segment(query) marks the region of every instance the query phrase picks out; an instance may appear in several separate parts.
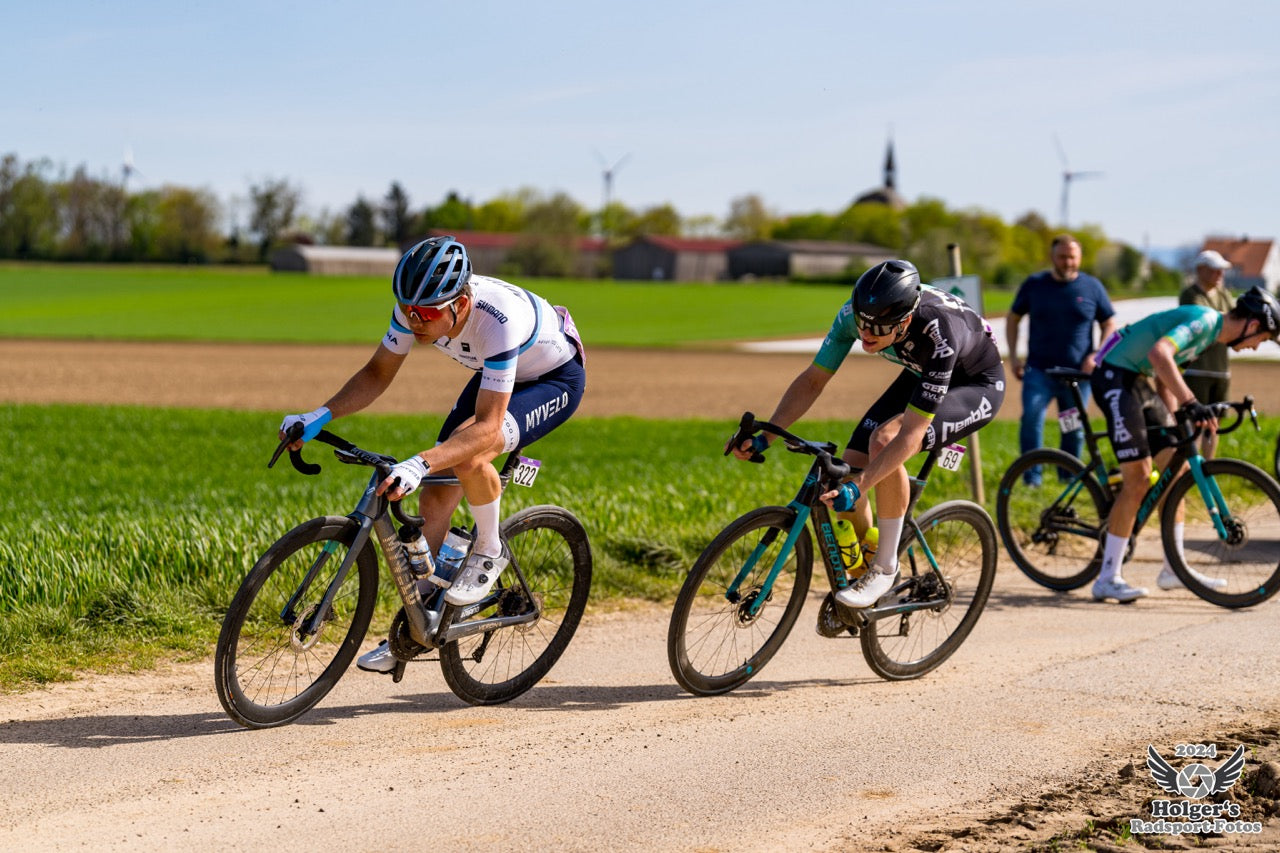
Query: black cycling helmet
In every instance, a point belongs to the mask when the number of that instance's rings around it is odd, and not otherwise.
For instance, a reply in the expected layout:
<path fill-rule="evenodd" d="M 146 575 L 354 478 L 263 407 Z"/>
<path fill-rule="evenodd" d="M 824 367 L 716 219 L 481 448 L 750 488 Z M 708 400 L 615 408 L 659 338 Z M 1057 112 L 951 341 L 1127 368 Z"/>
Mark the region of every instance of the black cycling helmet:
<path fill-rule="evenodd" d="M 914 265 L 904 260 L 889 260 L 873 266 L 862 275 L 855 284 L 851 300 L 857 326 L 876 335 L 891 334 L 907 315 L 915 311 L 920 301 L 921 287 L 920 275 Z"/>
<path fill-rule="evenodd" d="M 393 275 L 393 293 L 397 302 L 406 305 L 428 305 L 447 301 L 456 296 L 469 281 L 471 274 L 471 264 L 463 245 L 450 236 L 441 236 L 427 239 L 413 246 L 400 260 Z"/>
<path fill-rule="evenodd" d="M 1267 331 L 1271 340 L 1276 340 L 1280 335 L 1280 305 L 1274 295 L 1262 287 L 1256 285 L 1238 297 L 1235 308 L 1232 313 L 1245 318 L 1258 320 L 1261 325 L 1260 331 Z"/>

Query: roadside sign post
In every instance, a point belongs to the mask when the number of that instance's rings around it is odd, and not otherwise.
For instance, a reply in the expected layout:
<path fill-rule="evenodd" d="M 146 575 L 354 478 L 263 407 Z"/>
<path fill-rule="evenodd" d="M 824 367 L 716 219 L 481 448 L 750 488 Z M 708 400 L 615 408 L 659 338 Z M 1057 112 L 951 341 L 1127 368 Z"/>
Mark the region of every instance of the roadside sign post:
<path fill-rule="evenodd" d="M 960 252 L 958 244 L 952 243 L 947 246 L 950 264 L 951 277 L 938 279 L 930 282 L 932 286 L 961 299 L 980 315 L 984 316 L 980 278 L 976 275 L 962 276 Z M 970 456 L 970 473 L 971 491 L 974 501 L 981 505 L 985 504 L 984 484 L 983 484 L 979 435 L 975 433 L 967 439 Z"/>

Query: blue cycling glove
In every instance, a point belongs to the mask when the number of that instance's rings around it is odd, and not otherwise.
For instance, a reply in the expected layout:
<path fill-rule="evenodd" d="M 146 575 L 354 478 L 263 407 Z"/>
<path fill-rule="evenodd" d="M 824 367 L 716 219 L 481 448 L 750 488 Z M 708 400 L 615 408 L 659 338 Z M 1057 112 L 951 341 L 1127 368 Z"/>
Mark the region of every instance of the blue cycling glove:
<path fill-rule="evenodd" d="M 301 438 L 304 442 L 313 439 L 332 418 L 330 410 L 323 406 L 309 413 L 288 415 L 284 419 L 280 427 L 281 433 L 287 433 L 290 427 L 297 423 L 301 423 L 304 428 Z"/>
<path fill-rule="evenodd" d="M 861 496 L 861 492 L 857 486 L 850 482 L 839 485 L 837 490 L 837 494 L 832 502 L 832 507 L 839 512 L 847 512 L 852 510 Z"/>

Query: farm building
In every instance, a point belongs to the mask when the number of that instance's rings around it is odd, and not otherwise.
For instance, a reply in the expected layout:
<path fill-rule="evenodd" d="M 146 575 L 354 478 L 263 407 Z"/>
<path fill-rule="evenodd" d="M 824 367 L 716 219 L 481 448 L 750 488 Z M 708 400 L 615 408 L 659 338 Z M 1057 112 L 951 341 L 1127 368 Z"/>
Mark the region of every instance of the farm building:
<path fill-rule="evenodd" d="M 276 249 L 270 256 L 270 268 L 274 271 L 307 273 L 317 275 L 342 275 L 391 276 L 402 253 L 395 249 L 381 248 L 306 245 L 296 244 Z"/>
<path fill-rule="evenodd" d="M 894 250 L 871 244 L 846 243 L 810 240 L 764 241 L 746 243 L 728 251 L 728 267 L 729 277 L 736 280 L 744 277 L 767 278 L 817 278 L 838 276 L 849 271 L 851 267 L 868 267 L 876 263 L 896 257 Z"/>
<path fill-rule="evenodd" d="M 1245 290 L 1257 284 L 1275 293 L 1280 282 L 1280 253 L 1275 240 L 1222 237 L 1211 237 L 1205 240 L 1202 250 L 1218 251 L 1234 267 L 1226 272 L 1224 279 L 1226 284 L 1234 290 Z"/>
<path fill-rule="evenodd" d="M 520 248 L 523 242 L 532 239 L 529 235 L 518 233 L 481 232 L 437 229 L 428 232 L 427 237 L 452 236 L 465 246 L 475 272 L 483 275 L 500 276 L 508 264 L 512 262 L 513 253 Z M 606 267 L 606 253 L 604 241 L 591 238 L 577 238 L 575 247 L 574 264 L 570 274 L 577 277 L 597 278 Z"/>
<path fill-rule="evenodd" d="M 727 252 L 740 245 L 740 241 L 723 239 L 690 239 L 651 235 L 636 238 L 629 244 L 613 253 L 613 278 L 627 280 L 702 281 L 725 280 L 728 276 Z"/>

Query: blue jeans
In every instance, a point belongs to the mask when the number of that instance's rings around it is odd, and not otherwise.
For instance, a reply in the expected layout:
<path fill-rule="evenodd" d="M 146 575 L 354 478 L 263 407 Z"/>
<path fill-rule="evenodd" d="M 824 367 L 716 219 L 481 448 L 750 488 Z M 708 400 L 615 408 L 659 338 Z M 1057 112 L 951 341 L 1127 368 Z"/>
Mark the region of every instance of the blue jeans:
<path fill-rule="evenodd" d="M 1056 400 L 1059 413 L 1076 405 L 1068 384 L 1049 376 L 1043 369 L 1026 366 L 1022 382 L 1022 412 L 1019 436 L 1021 453 L 1043 446 L 1044 421 L 1050 400 Z M 1083 442 L 1083 429 L 1061 434 L 1060 446 L 1062 450 L 1079 458 Z M 1025 471 L 1024 482 L 1033 485 L 1040 485 L 1041 471 L 1036 467 Z M 1082 381 L 1080 388 L 1086 407 L 1090 398 L 1090 384 Z M 1087 411 L 1081 411 L 1080 416 L 1082 423 L 1087 423 Z"/>

